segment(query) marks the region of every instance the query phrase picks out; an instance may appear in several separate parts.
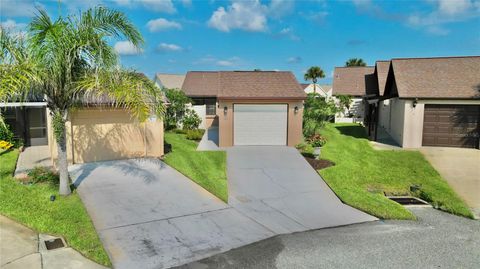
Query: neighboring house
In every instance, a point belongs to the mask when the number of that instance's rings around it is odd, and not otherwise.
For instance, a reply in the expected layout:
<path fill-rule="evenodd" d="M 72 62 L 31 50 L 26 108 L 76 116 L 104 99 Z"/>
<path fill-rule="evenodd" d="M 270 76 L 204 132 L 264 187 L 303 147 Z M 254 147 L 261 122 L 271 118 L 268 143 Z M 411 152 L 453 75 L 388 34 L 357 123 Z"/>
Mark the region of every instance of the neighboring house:
<path fill-rule="evenodd" d="M 157 73 L 154 78 L 154 82 L 159 88 L 164 89 L 180 89 L 184 81 L 186 75 L 176 74 Z"/>
<path fill-rule="evenodd" d="M 389 61 L 379 61 L 376 65 L 376 73 L 378 85 L 379 107 L 377 115 L 371 116 L 378 119 L 378 125 L 386 130 L 397 143 L 405 148 L 417 148 L 423 146 L 447 146 L 456 147 L 479 148 L 480 130 L 480 56 L 466 57 L 413 58 L 393 59 Z"/>
<path fill-rule="evenodd" d="M 206 127 L 219 126 L 219 147 L 227 147 L 237 145 L 283 145 L 294 146 L 302 141 L 302 126 L 303 104 L 306 95 L 294 76 L 291 72 L 261 71 L 214 71 L 210 72 L 195 71 L 187 73 L 182 89 L 193 101 L 194 109 L 198 112 L 200 106 L 205 113 L 201 115 Z"/>
<path fill-rule="evenodd" d="M 327 98 L 325 99 L 329 99 L 332 95 L 332 86 L 330 85 L 324 85 L 316 84 L 315 87 L 316 92 L 321 96 Z M 305 93 L 313 93 L 314 91 L 314 85 L 313 83 L 309 84 L 302 83 L 301 85 L 304 90 Z"/>
<path fill-rule="evenodd" d="M 153 116 L 148 119 L 145 123 L 141 123 L 137 120 L 125 109 L 115 107 L 109 98 L 97 98 L 90 100 L 83 100 L 82 106 L 71 111 L 66 125 L 67 135 L 67 148 L 68 160 L 70 164 L 131 158 L 146 157 L 160 157 L 164 154 L 163 121 Z M 50 150 L 53 164 L 57 158 L 56 143 L 51 125 L 51 116 L 45 102 L 39 101 L 35 102 L 9 103 L 1 104 L 1 110 L 6 122 L 11 126 L 16 136 L 24 141 L 26 146 L 48 145 Z"/>
<path fill-rule="evenodd" d="M 365 96 L 372 93 L 376 87 L 376 79 L 374 75 L 374 67 L 336 67 L 334 71 L 334 76 L 333 80 L 332 93 L 333 97 L 340 95 L 348 95 L 352 96 L 352 103 L 349 109 L 345 109 L 345 111 L 341 112 L 336 115 L 335 122 L 364 122 L 366 114 L 365 113 L 368 108 L 368 103 L 364 100 Z M 337 103 L 338 99 L 335 98 Z"/>

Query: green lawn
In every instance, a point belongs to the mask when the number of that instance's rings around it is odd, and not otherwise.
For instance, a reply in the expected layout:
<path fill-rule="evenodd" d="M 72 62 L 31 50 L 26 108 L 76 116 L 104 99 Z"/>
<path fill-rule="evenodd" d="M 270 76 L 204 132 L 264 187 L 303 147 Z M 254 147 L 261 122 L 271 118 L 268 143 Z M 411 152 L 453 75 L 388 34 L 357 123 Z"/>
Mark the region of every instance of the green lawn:
<path fill-rule="evenodd" d="M 337 165 L 320 171 L 321 175 L 340 198 L 347 204 L 383 219 L 415 219 L 414 215 L 402 206 L 384 197 L 383 192 L 394 194 L 408 194 L 410 185 L 421 185 L 421 193 L 416 194 L 442 210 L 455 214 L 473 218 L 472 214 L 465 204 L 441 177 L 419 151 L 380 151 L 373 149 L 366 138 L 365 129 L 357 124 L 328 124 L 321 133 L 329 140 L 322 150 L 322 158 L 333 161 Z"/>
<path fill-rule="evenodd" d="M 184 134 L 179 134 L 171 132 L 165 132 L 165 141 L 172 145 L 172 152 L 166 154 L 164 159 L 166 163 L 185 175 L 204 188 L 222 200 L 226 202 L 228 201 L 228 196 L 226 172 L 226 153 L 223 151 L 196 151 L 198 143 L 194 141 L 186 139 Z"/>
<path fill-rule="evenodd" d="M 13 150 L 8 152 L 0 153 L 0 214 L 4 215 L 21 223 L 35 230 L 40 233 L 44 233 L 63 236 L 69 245 L 81 253 L 88 258 L 102 265 L 111 266 L 111 263 L 101 243 L 90 219 L 78 195 L 74 193 L 66 197 L 59 197 L 57 187 L 47 183 L 35 184 L 29 186 L 18 183 L 12 176 L 18 155 L 18 150 Z M 49 199 L 53 193 L 58 197 L 53 203 Z"/>

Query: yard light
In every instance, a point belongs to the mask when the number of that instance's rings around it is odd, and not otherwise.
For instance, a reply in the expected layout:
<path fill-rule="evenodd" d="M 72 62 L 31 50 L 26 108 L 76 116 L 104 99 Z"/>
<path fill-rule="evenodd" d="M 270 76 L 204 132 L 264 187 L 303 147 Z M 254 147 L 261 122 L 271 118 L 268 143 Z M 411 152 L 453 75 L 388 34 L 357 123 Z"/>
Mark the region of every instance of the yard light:
<path fill-rule="evenodd" d="M 418 102 L 418 98 L 414 98 L 416 99 L 414 100 L 412 106 L 413 104 L 413 108 L 415 108 Z"/>
<path fill-rule="evenodd" d="M 228 109 L 228 108 L 226 105 L 224 108 L 224 113 L 226 116 Z"/>
<path fill-rule="evenodd" d="M 294 111 L 295 114 L 297 114 L 299 110 L 298 106 L 295 106 Z"/>

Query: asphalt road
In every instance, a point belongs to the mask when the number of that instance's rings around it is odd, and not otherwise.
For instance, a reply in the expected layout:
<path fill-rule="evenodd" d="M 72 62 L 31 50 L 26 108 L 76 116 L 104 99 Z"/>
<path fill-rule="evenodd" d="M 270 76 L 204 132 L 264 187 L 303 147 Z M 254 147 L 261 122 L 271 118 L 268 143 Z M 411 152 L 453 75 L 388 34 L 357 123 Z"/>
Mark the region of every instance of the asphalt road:
<path fill-rule="evenodd" d="M 411 210 L 418 216 L 418 221 L 379 221 L 334 228 L 297 233 L 275 237 L 256 243 L 213 256 L 209 258 L 185 265 L 179 268 L 201 269 L 208 268 L 357 268 L 479 268 L 480 262 L 480 221 L 459 217 L 430 208 L 416 208 Z"/>

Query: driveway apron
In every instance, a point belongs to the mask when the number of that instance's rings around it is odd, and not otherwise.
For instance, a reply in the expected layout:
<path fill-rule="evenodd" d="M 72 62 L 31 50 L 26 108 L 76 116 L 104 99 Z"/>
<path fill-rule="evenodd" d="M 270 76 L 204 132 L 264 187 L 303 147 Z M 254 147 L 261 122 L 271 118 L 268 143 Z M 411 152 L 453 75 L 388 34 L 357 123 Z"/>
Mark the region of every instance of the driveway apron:
<path fill-rule="evenodd" d="M 110 257 L 115 268 L 166 268 L 187 263 L 270 237 L 272 232 L 229 206 L 184 176 L 158 159 L 133 159 L 75 165 L 70 168 L 70 173 L 85 206 Z"/>
<path fill-rule="evenodd" d="M 294 148 L 277 146 L 243 146 L 228 149 L 227 160 L 228 185 L 229 189 L 229 204 L 235 208 L 263 225 L 277 234 L 288 233 L 376 220 L 377 219 L 363 212 L 342 203 L 320 176 Z"/>

